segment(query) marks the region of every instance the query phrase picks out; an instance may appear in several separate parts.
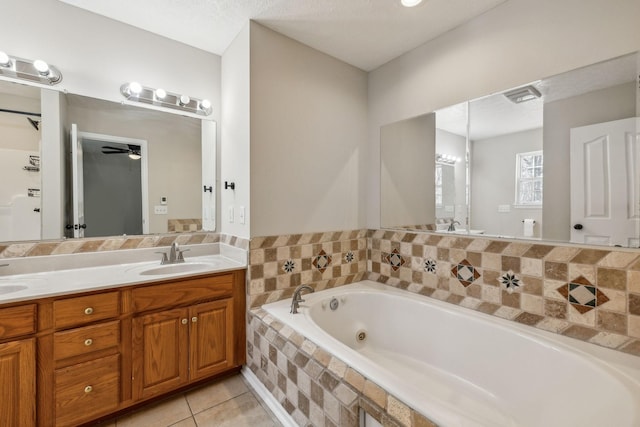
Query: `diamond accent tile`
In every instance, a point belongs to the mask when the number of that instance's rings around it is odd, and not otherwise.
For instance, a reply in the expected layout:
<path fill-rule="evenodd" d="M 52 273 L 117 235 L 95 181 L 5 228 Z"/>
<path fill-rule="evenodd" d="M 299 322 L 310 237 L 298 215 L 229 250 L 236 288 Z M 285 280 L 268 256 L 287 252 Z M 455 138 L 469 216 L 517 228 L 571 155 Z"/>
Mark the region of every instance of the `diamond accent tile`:
<path fill-rule="evenodd" d="M 405 264 L 406 261 L 404 259 L 400 254 L 397 249 L 393 249 L 392 253 L 387 254 L 384 258 L 386 262 L 390 264 L 393 271 L 397 271 L 401 266 Z"/>
<path fill-rule="evenodd" d="M 424 260 L 424 271 L 426 272 L 436 274 L 437 264 L 435 260 L 431 258 Z"/>
<path fill-rule="evenodd" d="M 320 272 L 324 272 L 328 267 L 330 264 L 332 260 L 330 255 L 326 254 L 325 250 L 321 250 L 319 254 L 317 255 L 312 263 L 314 267 L 316 267 Z"/>
<path fill-rule="evenodd" d="M 587 279 L 583 276 L 580 276 L 556 289 L 570 304 L 575 309 L 580 313 L 584 314 L 590 311 L 594 308 L 607 302 L 609 299 L 605 294 L 598 289 Z"/>
<path fill-rule="evenodd" d="M 521 280 L 517 277 L 513 271 L 509 270 L 509 271 L 501 276 L 498 280 L 506 289 L 508 293 L 511 293 L 519 288 L 521 284 Z"/>
<path fill-rule="evenodd" d="M 295 262 L 292 260 L 290 259 L 286 261 L 283 266 L 283 270 L 288 273 L 291 273 L 295 268 Z"/>
<path fill-rule="evenodd" d="M 468 287 L 470 285 L 482 275 L 478 271 L 468 260 L 465 259 L 459 263 L 452 268 L 451 272 L 453 276 L 457 278 L 464 287 Z"/>

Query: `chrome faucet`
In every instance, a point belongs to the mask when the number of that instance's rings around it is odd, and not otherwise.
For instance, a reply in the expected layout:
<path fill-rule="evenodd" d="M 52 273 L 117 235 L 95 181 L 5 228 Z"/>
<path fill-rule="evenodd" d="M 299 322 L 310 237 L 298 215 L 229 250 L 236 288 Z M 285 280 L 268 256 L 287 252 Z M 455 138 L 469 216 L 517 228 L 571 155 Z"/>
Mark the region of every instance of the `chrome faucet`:
<path fill-rule="evenodd" d="M 155 252 L 163 255 L 161 261 L 161 265 L 170 264 L 180 263 L 184 263 L 185 261 L 184 257 L 183 252 L 189 251 L 189 249 L 180 249 L 178 243 L 174 242 L 171 246 L 169 251 L 168 258 L 166 252 Z"/>
<path fill-rule="evenodd" d="M 306 301 L 301 298 L 301 292 L 304 290 L 310 291 L 308 292 L 313 294 L 314 290 L 310 285 L 299 285 L 295 290 L 293 294 L 290 313 L 293 314 L 298 314 L 299 303 Z"/>
<path fill-rule="evenodd" d="M 456 231 L 455 224 L 459 225 L 461 224 L 457 221 L 452 219 L 451 224 L 450 222 L 448 229 L 446 230 L 451 232 L 453 231 Z"/>

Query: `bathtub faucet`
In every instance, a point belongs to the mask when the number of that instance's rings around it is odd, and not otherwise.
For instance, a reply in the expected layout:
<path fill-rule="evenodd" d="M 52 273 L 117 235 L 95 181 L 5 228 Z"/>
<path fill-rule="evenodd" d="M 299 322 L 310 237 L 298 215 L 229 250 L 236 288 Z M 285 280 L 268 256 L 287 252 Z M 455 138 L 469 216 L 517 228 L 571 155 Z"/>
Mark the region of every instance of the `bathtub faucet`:
<path fill-rule="evenodd" d="M 290 313 L 293 314 L 298 314 L 299 303 L 306 301 L 301 298 L 301 292 L 306 289 L 310 293 L 314 292 L 314 289 L 308 285 L 299 285 L 295 290 L 293 294 Z"/>

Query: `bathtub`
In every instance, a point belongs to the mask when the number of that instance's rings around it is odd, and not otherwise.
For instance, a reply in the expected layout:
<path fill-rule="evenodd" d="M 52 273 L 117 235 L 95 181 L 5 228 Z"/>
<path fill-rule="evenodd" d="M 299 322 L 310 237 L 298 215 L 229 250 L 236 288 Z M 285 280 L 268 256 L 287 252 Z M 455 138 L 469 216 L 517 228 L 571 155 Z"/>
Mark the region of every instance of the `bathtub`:
<path fill-rule="evenodd" d="M 361 282 L 305 295 L 298 314 L 289 314 L 290 299 L 264 305 L 267 312 L 361 373 L 412 408 L 441 426 L 485 426 L 490 427 L 513 426 L 535 427 L 640 426 L 640 358 L 518 324 L 513 322 L 370 281 Z"/>

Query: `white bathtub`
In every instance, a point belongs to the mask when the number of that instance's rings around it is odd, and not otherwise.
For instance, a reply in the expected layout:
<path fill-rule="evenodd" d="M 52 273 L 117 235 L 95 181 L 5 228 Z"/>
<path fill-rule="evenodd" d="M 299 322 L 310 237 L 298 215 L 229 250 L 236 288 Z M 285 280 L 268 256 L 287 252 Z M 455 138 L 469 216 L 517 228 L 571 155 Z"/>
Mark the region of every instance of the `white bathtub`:
<path fill-rule="evenodd" d="M 270 314 L 334 355 L 440 426 L 486 426 L 567 427 L 640 426 L 640 358 L 543 331 L 373 282 L 363 281 L 354 284 L 305 295 L 298 315 L 289 314 L 290 299 L 262 306 Z M 334 311 L 329 308 L 332 298 L 338 299 L 339 307 Z M 358 341 L 356 336 L 361 330 L 366 333 L 365 341 Z"/>

